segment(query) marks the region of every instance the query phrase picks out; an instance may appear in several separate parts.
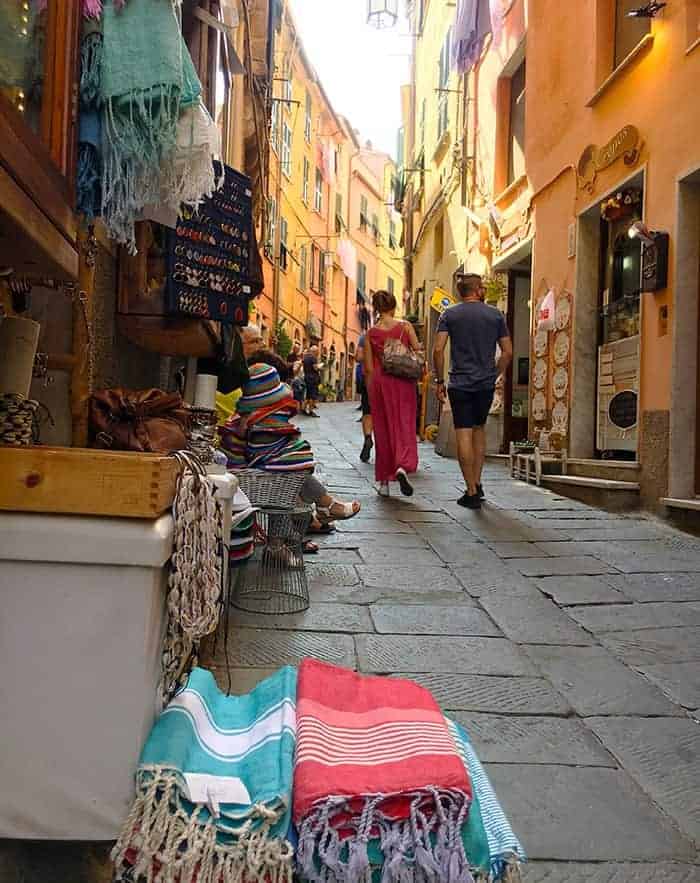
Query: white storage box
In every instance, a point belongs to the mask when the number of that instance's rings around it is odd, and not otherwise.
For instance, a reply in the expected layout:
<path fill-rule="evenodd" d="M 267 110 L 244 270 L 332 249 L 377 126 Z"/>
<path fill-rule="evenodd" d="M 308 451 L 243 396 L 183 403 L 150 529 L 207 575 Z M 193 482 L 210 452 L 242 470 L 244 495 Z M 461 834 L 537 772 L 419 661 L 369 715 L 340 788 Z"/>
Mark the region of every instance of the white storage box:
<path fill-rule="evenodd" d="M 0 803 L 0 838 L 108 840 L 117 836 L 133 797 L 134 774 L 141 749 L 154 721 L 160 666 L 168 560 L 172 552 L 173 524 L 170 515 L 147 521 L 113 518 L 0 513 L 0 780 L 3 794 Z"/>

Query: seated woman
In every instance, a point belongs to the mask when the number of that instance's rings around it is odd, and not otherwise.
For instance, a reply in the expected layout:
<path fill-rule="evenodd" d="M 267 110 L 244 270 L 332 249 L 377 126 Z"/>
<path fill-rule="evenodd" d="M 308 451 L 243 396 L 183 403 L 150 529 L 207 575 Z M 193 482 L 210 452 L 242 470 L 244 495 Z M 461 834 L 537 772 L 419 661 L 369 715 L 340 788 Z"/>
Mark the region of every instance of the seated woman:
<path fill-rule="evenodd" d="M 298 413 L 298 406 L 292 396 L 289 386 L 281 382 L 279 371 L 269 362 L 278 362 L 279 357 L 267 352 L 253 354 L 268 361 L 250 364 L 250 377 L 236 406 L 236 413 L 220 430 L 223 449 L 227 456 L 229 468 L 258 468 L 274 472 L 308 472 L 307 477 L 300 491 L 302 502 L 315 505 L 317 514 L 326 522 L 349 519 L 357 515 L 361 507 L 359 500 L 347 503 L 335 499 L 312 474 L 315 464 L 311 447 L 301 436 L 300 430 L 290 421 Z M 309 546 L 306 551 L 316 551 Z"/>

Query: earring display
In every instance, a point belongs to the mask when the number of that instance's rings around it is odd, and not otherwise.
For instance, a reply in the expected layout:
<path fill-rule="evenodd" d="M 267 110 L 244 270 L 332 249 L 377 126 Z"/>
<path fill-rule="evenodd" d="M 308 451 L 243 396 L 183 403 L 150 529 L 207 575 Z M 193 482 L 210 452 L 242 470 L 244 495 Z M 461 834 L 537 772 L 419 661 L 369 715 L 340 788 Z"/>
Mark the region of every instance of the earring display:
<path fill-rule="evenodd" d="M 248 305 L 252 292 L 250 284 L 251 269 L 252 225 L 252 191 L 250 179 L 231 168 L 215 161 L 217 177 L 223 176 L 222 186 L 196 208 L 184 205 L 175 229 L 168 235 L 168 266 L 167 297 L 168 309 L 172 314 L 187 315 L 242 326 L 248 322 Z"/>

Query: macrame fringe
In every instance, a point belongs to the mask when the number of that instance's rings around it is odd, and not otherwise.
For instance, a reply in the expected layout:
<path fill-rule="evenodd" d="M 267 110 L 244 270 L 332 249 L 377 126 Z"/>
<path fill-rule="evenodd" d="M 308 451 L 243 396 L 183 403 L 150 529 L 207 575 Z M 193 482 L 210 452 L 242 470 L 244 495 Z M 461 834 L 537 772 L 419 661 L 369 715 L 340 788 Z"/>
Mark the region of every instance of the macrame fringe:
<path fill-rule="evenodd" d="M 96 31 L 86 35 L 81 44 L 81 55 L 80 98 L 83 105 L 87 107 L 95 107 L 99 105 L 102 63 L 103 55 L 103 35 Z"/>
<path fill-rule="evenodd" d="M 272 826 L 280 820 L 280 814 L 262 805 L 252 807 L 248 818 L 237 833 L 221 836 L 215 819 L 201 807 L 195 806 L 188 812 L 185 808 L 181 790 L 181 777 L 174 769 L 140 769 L 137 778 L 137 796 L 111 855 L 115 868 L 115 880 L 145 883 L 268 883 L 292 883 L 293 869 L 293 848 L 289 842 L 271 835 Z"/>
<path fill-rule="evenodd" d="M 372 869 L 368 853 L 368 843 L 379 834 L 380 846 L 384 858 L 380 883 L 475 883 L 464 847 L 461 832 L 469 810 L 470 798 L 462 792 L 430 789 L 413 794 L 409 818 L 398 822 L 388 818 L 380 809 L 387 796 L 366 797 L 361 816 L 347 823 L 347 815 L 352 814 L 348 800 L 331 799 L 320 805 L 303 820 L 299 832 L 297 864 L 303 878 L 311 883 L 372 883 Z M 338 827 L 355 829 L 351 837 L 341 838 Z M 342 821 L 334 821 L 340 813 Z"/>

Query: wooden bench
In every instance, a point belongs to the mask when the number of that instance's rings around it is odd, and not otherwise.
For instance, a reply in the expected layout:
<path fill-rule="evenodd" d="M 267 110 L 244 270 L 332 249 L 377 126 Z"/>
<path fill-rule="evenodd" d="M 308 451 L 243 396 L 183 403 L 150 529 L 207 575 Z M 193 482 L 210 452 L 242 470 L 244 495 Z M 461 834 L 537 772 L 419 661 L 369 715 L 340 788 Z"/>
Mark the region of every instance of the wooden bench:
<path fill-rule="evenodd" d="M 566 450 L 559 451 L 543 450 L 537 445 L 532 449 L 519 451 L 515 443 L 511 442 L 509 450 L 509 465 L 511 477 L 523 480 L 528 484 L 533 476 L 537 486 L 541 486 L 543 471 L 543 463 L 552 462 L 560 462 L 562 466 L 562 474 L 567 475 L 567 455 Z"/>

